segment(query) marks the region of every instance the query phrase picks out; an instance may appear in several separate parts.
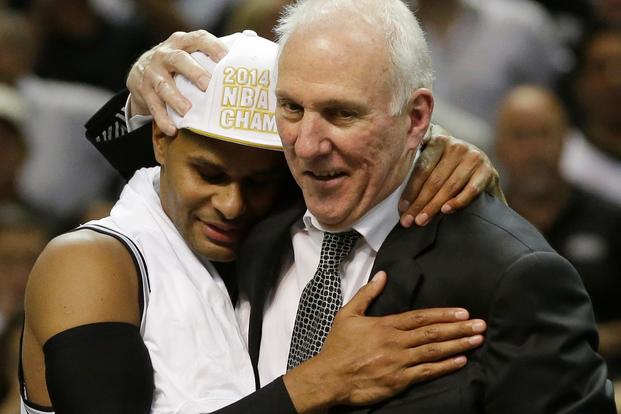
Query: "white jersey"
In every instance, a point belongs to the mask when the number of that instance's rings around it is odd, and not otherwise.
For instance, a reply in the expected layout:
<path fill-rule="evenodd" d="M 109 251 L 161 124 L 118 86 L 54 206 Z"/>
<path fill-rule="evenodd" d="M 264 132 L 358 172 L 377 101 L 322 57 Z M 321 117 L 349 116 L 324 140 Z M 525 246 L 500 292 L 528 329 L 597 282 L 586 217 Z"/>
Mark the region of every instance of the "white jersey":
<path fill-rule="evenodd" d="M 212 264 L 197 257 L 188 247 L 162 208 L 157 190 L 159 181 L 159 167 L 139 170 L 126 186 L 108 218 L 87 223 L 82 227 L 111 235 L 125 244 L 133 255 L 141 274 L 144 297 L 144 307 L 140 330 L 150 356 L 154 371 L 155 387 L 151 413 L 192 413 L 211 412 L 237 401 L 255 390 L 254 374 L 245 340 L 238 326 L 233 306 L 223 281 Z M 50 411 L 39 411 L 23 405 L 22 413 L 38 414 Z"/>

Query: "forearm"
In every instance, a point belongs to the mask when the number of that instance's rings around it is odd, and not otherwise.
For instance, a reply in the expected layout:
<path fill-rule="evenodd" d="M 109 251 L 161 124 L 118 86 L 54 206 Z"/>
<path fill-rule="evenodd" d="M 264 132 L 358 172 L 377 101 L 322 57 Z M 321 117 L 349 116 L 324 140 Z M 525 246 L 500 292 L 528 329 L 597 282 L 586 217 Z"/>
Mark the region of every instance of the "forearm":
<path fill-rule="evenodd" d="M 101 108 L 86 124 L 86 137 L 119 173 L 127 180 L 140 168 L 156 166 L 157 164 L 153 152 L 151 140 L 151 127 L 150 123 L 134 131 L 128 132 L 125 117 L 124 108 L 127 98 L 127 90 L 116 95 Z"/>
<path fill-rule="evenodd" d="M 214 412 L 214 414 L 244 414 L 248 413 L 265 414 L 279 413 L 280 414 L 297 414 L 298 412 L 293 404 L 281 376 L 271 383 L 238 401 L 228 406 Z"/>

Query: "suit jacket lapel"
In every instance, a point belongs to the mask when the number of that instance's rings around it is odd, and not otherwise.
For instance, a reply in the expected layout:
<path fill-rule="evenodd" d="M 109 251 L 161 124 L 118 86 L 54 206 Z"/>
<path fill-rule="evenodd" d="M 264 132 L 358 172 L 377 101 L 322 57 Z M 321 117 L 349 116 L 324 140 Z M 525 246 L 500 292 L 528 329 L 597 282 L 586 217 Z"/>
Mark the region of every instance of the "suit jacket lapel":
<path fill-rule="evenodd" d="M 399 313 L 409 310 L 419 284 L 423 277 L 422 271 L 415 259 L 433 245 L 437 231 L 437 226 L 442 217 L 437 217 L 424 227 L 415 227 L 405 230 L 399 223 L 395 226 L 381 247 L 375 260 L 371 274 L 371 278 L 378 271 L 385 270 L 388 276 L 388 282 L 380 296 L 375 300 L 367 310 L 366 315 L 377 316 Z M 340 406 L 330 409 L 330 413 L 364 414 L 376 410 L 381 407 L 382 403 L 369 407 L 356 407 Z"/>
<path fill-rule="evenodd" d="M 296 204 L 290 208 L 272 215 L 256 226 L 248 237 L 241 251 L 238 271 L 241 285 L 245 286 L 251 306 L 249 330 L 249 351 L 254 370 L 257 389 L 259 386 L 258 363 L 262 331 L 263 313 L 266 299 L 278 279 L 283 259 L 292 249 L 290 233 L 290 228 L 302 215 L 305 210 L 304 204 Z M 388 282 L 383 292 L 367 310 L 367 314 L 376 316 L 403 312 L 409 309 L 417 286 L 422 276 L 422 272 L 415 260 L 417 256 L 423 253 L 434 241 L 440 217 L 436 217 L 427 226 L 405 229 L 398 224 L 393 229 L 378 252 L 371 274 L 372 277 L 377 271 L 384 270 L 388 275 Z M 358 408 L 348 412 L 365 412 L 365 408 Z"/>
<path fill-rule="evenodd" d="M 367 314 L 376 316 L 403 312 L 409 310 L 418 284 L 422 277 L 422 271 L 415 259 L 432 245 L 435 239 L 438 224 L 442 217 L 437 217 L 424 227 L 414 227 L 407 230 L 397 223 L 383 244 L 378 253 L 371 273 L 371 277 L 377 272 L 383 270 L 388 274 L 388 282 L 382 293 L 367 310 Z"/>

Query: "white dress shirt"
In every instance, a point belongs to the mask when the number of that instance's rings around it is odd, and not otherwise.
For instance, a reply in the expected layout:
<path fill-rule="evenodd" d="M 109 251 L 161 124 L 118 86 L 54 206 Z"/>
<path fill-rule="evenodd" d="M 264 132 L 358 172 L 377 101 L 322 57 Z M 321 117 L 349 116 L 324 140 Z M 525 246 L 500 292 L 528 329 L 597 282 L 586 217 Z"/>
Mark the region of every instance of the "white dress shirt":
<path fill-rule="evenodd" d="M 293 254 L 283 266 L 283 271 L 272 294 L 266 299 L 258 367 L 261 386 L 266 385 L 286 372 L 288 354 L 299 301 L 304 288 L 314 275 L 319 262 L 324 229 L 310 211 L 306 211 L 302 219 L 292 226 L 291 231 Z M 399 222 L 398 203 L 409 177 L 409 173 L 406 179 L 394 192 L 368 212 L 352 227 L 362 235 L 352 252 L 341 266 L 343 302 L 345 305 L 368 280 L 378 251 L 392 229 Z M 243 300 L 238 307 L 238 316 L 241 327 L 247 331 L 249 316 L 249 304 Z"/>

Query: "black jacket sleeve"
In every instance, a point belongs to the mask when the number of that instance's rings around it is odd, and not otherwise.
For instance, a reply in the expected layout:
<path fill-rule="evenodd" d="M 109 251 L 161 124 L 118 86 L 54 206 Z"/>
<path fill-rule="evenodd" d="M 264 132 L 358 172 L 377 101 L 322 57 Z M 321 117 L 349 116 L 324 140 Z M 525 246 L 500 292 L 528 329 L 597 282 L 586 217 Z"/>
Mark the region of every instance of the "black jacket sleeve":
<path fill-rule="evenodd" d="M 125 121 L 124 108 L 129 92 L 125 90 L 119 93 L 112 98 L 93 116 L 86 122 L 86 137 L 95 147 L 122 176 L 125 180 L 129 180 L 136 170 L 145 167 L 151 167 L 157 165 L 153 152 L 151 137 L 152 128 L 150 123 L 134 131 L 128 133 Z"/>
<path fill-rule="evenodd" d="M 252 413 L 263 414 L 261 413 L 298 414 L 284 385 L 283 377 L 279 377 L 274 381 L 237 402 L 214 412 L 214 414 L 233 414 Z"/>

